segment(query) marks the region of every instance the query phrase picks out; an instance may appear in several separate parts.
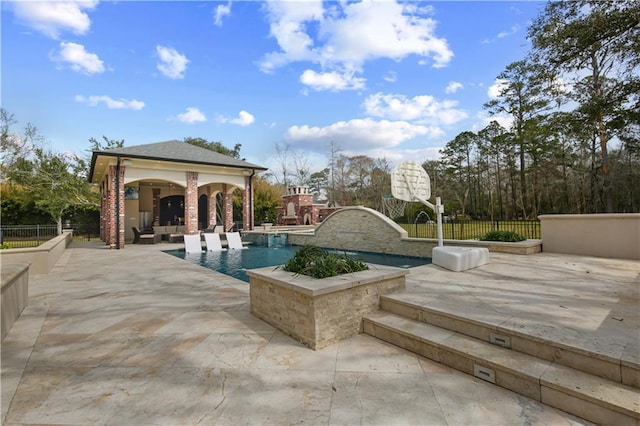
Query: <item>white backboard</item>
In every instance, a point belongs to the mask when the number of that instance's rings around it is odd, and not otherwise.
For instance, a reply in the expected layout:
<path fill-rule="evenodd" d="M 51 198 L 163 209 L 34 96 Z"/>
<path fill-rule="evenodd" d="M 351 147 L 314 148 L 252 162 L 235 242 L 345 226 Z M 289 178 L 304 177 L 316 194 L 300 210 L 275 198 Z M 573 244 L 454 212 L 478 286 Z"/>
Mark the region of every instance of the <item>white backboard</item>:
<path fill-rule="evenodd" d="M 398 165 L 391 173 L 391 185 L 392 195 L 396 198 L 410 202 L 417 201 L 421 198 L 427 200 L 431 197 L 430 186 L 430 179 L 426 171 L 418 164 L 412 161 L 407 161 Z"/>

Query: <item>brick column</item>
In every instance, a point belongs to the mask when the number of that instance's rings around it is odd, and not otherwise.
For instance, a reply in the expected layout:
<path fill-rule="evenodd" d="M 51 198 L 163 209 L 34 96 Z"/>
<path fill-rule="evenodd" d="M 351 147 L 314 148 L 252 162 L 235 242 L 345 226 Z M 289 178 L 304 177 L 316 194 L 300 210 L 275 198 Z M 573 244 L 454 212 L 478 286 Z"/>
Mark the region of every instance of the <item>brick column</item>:
<path fill-rule="evenodd" d="M 185 234 L 198 234 L 198 172 L 186 172 L 186 179 L 187 183 L 185 191 Z"/>
<path fill-rule="evenodd" d="M 223 213 L 224 219 L 224 231 L 231 229 L 233 222 L 233 200 L 232 193 L 228 193 L 228 188 L 225 183 L 223 186 L 223 201 L 224 215 Z"/>
<path fill-rule="evenodd" d="M 120 249 L 124 247 L 125 231 L 125 212 L 124 189 L 124 181 L 125 167 L 120 166 L 120 176 L 116 180 L 117 170 L 117 166 L 109 166 L 108 198 L 107 202 L 108 206 L 107 231 L 107 244 L 115 246 L 119 242 Z M 117 229 L 118 222 L 116 215 L 118 210 L 119 212 L 119 229 Z M 118 194 L 119 192 L 119 209 L 117 206 Z M 119 188 L 115 183 L 119 179 Z"/>
<path fill-rule="evenodd" d="M 253 207 L 253 196 L 251 188 L 251 176 L 245 176 L 245 185 L 243 196 L 243 230 L 252 230 L 253 228 L 252 214 L 251 214 Z"/>
<path fill-rule="evenodd" d="M 207 227 L 212 228 L 216 226 L 216 216 L 217 212 L 216 205 L 216 194 L 211 192 L 211 188 L 207 186 L 208 206 L 208 210 Z"/>
<path fill-rule="evenodd" d="M 160 199 L 161 189 L 159 188 L 153 188 L 152 190 L 153 204 L 152 203 L 153 209 L 153 222 L 155 225 L 155 223 L 159 224 L 160 218 Z"/>
<path fill-rule="evenodd" d="M 107 184 L 108 180 L 104 179 L 101 183 L 100 192 L 100 200 L 101 204 L 100 211 L 100 237 L 103 242 L 107 242 L 106 230 L 107 218 L 108 214 L 107 197 Z"/>
<path fill-rule="evenodd" d="M 115 184 L 116 166 L 109 166 L 109 170 L 107 186 L 107 198 L 106 202 L 107 206 L 106 215 L 106 220 L 105 235 L 107 244 L 115 246 L 116 242 L 115 238 L 116 232 L 116 205 Z"/>

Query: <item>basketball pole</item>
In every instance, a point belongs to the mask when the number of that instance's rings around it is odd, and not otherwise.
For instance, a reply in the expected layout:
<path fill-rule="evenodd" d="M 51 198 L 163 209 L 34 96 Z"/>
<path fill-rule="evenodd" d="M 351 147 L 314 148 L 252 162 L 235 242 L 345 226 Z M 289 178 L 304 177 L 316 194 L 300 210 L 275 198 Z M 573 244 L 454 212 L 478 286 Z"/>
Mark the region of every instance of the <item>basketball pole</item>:
<path fill-rule="evenodd" d="M 435 205 L 423 198 L 415 194 L 413 187 L 411 183 L 406 174 L 403 173 L 402 175 L 413 198 L 427 206 L 431 209 L 436 213 L 437 221 L 437 226 L 438 246 L 443 246 L 442 216 L 444 212 L 444 208 L 441 202 L 441 198 L 436 196 L 436 203 Z"/>

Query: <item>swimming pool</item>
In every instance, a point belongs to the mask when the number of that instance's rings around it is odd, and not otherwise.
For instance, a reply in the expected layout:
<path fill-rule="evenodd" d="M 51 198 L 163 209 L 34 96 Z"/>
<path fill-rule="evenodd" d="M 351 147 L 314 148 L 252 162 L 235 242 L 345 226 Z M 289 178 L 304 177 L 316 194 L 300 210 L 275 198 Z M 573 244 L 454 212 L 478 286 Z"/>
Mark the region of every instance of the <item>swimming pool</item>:
<path fill-rule="evenodd" d="M 184 249 L 170 250 L 164 252 L 183 259 L 193 263 L 231 276 L 249 283 L 249 277 L 244 270 L 272 266 L 282 265 L 292 258 L 299 247 L 291 245 L 276 247 L 271 247 L 256 245 L 252 245 L 246 250 L 232 250 L 220 252 L 186 253 Z M 341 251 L 335 250 L 340 253 L 345 253 L 365 262 L 370 263 L 406 268 L 432 263 L 430 258 L 422 258 L 366 252 Z"/>

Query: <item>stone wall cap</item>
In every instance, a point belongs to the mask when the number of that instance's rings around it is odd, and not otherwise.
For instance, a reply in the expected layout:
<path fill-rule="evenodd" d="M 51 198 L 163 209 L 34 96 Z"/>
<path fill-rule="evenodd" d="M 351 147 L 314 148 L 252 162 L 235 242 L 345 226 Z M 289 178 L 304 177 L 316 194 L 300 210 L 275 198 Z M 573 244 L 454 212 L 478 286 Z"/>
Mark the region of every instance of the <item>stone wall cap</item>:
<path fill-rule="evenodd" d="M 1 278 L 1 288 L 4 289 L 6 285 L 10 284 L 14 279 L 25 271 L 29 271 L 28 270 L 32 262 L 18 262 L 14 263 L 8 264 L 3 263 L 0 274 Z"/>
<path fill-rule="evenodd" d="M 410 271 L 408 269 L 374 264 L 368 264 L 370 269 L 363 271 L 326 278 L 319 279 L 308 276 L 285 271 L 280 268 L 269 267 L 247 270 L 246 273 L 251 278 L 268 278 L 269 281 L 282 287 L 288 288 L 303 294 L 310 296 L 317 296 L 368 284 L 372 282 L 396 278 L 408 275 Z"/>

